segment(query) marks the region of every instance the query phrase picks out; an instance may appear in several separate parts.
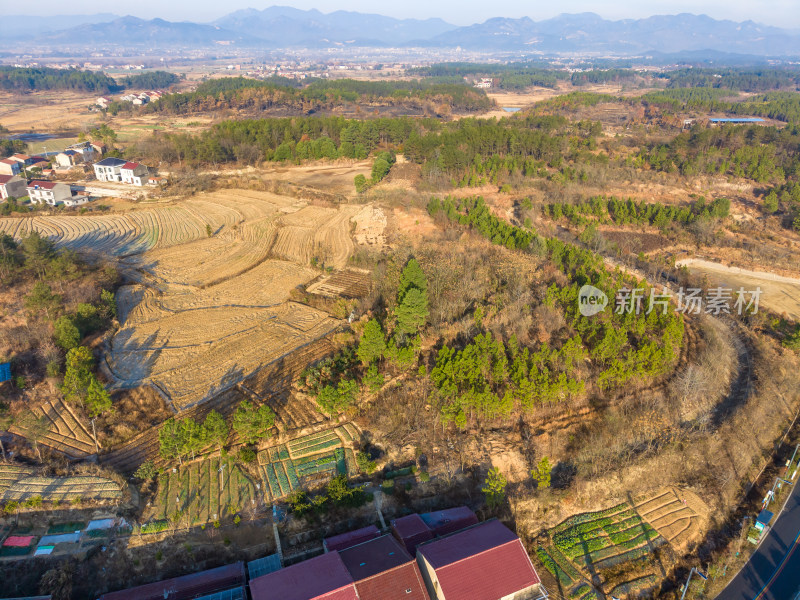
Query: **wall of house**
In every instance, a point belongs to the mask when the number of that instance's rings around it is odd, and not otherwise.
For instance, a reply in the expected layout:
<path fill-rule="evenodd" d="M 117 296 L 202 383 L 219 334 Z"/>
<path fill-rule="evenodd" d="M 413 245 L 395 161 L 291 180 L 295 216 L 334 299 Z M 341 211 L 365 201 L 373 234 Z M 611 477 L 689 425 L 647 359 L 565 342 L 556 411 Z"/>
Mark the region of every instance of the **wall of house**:
<path fill-rule="evenodd" d="M 431 600 L 445 600 L 445 598 L 441 591 L 439 583 L 435 571 L 422 554 L 418 552 L 416 557 L 420 572 L 429 594 Z"/>

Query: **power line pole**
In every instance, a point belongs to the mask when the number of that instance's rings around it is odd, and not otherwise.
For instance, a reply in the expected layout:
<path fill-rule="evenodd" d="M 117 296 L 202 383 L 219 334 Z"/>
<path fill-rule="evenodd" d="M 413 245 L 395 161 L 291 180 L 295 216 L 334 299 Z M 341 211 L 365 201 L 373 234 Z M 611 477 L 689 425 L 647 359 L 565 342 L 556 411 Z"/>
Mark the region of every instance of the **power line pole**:
<path fill-rule="evenodd" d="M 689 585 L 693 574 L 697 573 L 703 580 L 707 580 L 707 576 L 705 575 L 694 567 L 691 568 L 687 581 L 683 589 L 683 592 L 680 600 L 684 600 L 684 599 L 689 588 Z"/>
<path fill-rule="evenodd" d="M 96 432 L 95 423 L 96 417 L 91 420 L 91 422 L 93 431 L 93 435 L 96 452 L 99 456 L 99 449 Z"/>

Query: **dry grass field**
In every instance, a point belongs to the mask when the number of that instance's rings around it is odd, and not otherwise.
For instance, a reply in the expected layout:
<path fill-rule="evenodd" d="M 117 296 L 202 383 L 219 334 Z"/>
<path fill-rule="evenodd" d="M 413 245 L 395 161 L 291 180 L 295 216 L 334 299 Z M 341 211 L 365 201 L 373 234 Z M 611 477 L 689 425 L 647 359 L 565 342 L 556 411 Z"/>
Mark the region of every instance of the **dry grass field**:
<path fill-rule="evenodd" d="M 341 323 L 323 311 L 289 301 L 290 291 L 319 277 L 321 268 L 342 270 L 357 244 L 382 245 L 386 220 L 379 208 L 357 205 L 318 206 L 301 199 L 265 192 L 242 190 L 226 190 L 196 195 L 183 201 L 153 205 L 103 216 L 61 216 L 0 219 L 0 230 L 19 238 L 34 230 L 53 240 L 57 245 L 101 258 L 115 257 L 129 284 L 118 290 L 118 316 L 121 326 L 112 339 L 105 365 L 116 389 L 152 384 L 180 411 L 202 402 L 239 383 L 263 367 L 334 331 Z M 68 446 L 64 439 L 56 445 Z"/>

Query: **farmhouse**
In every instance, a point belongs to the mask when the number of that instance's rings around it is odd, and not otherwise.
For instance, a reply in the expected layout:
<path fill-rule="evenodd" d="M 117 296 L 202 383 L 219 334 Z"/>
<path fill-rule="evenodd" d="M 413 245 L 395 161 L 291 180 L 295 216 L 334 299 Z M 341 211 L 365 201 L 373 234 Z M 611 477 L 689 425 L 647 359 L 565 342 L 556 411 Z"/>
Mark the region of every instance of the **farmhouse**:
<path fill-rule="evenodd" d="M 251 580 L 250 589 L 252 600 L 359 600 L 353 580 L 338 552 L 330 552 Z"/>
<path fill-rule="evenodd" d="M 39 180 L 32 180 L 27 187 L 27 192 L 32 203 L 46 203 L 55 207 L 58 203 L 63 203 L 73 196 L 69 184 Z"/>
<path fill-rule="evenodd" d="M 405 550 L 401 544 L 389 534 L 339 552 L 341 559 L 354 581 L 359 600 L 430 600 L 416 562 Z"/>
<path fill-rule="evenodd" d="M 40 160 L 40 157 L 32 157 L 28 155 L 22 154 L 17 153 L 9 157 L 10 160 L 14 160 L 22 165 L 31 165 Z"/>
<path fill-rule="evenodd" d="M 95 150 L 91 142 L 86 141 L 66 146 L 65 151 L 73 151 L 80 155 L 84 162 L 89 162 L 94 160 Z"/>
<path fill-rule="evenodd" d="M 118 182 L 122 181 L 121 173 L 120 172 L 122 167 L 127 164 L 126 160 L 110 157 L 102 160 L 94 164 L 95 177 L 100 181 L 109 182 Z"/>
<path fill-rule="evenodd" d="M 77 195 L 63 201 L 66 207 L 74 207 L 89 203 L 89 196 L 83 195 Z"/>
<path fill-rule="evenodd" d="M 0 175 L 0 200 L 5 200 L 11 197 L 16 198 L 20 198 L 26 195 L 26 181 L 19 177 L 11 175 Z"/>
<path fill-rule="evenodd" d="M 531 600 L 547 598 L 547 594 L 520 539 L 497 520 L 491 520 L 442 538 L 420 545 L 417 549 L 417 561 L 432 600 L 460 600 L 466 598 L 473 600 Z"/>
<path fill-rule="evenodd" d="M 71 167 L 83 161 L 83 155 L 73 150 L 65 150 L 65 151 L 58 153 L 55 158 L 55 162 L 60 167 Z"/>
<path fill-rule="evenodd" d="M 0 174 L 7 175 L 17 175 L 20 173 L 21 169 L 20 163 L 10 158 L 0 160 Z"/>
<path fill-rule="evenodd" d="M 131 162 L 127 162 L 120 168 L 120 173 L 122 182 L 138 186 L 142 186 L 147 180 L 149 171 L 148 167 L 139 163 Z"/>

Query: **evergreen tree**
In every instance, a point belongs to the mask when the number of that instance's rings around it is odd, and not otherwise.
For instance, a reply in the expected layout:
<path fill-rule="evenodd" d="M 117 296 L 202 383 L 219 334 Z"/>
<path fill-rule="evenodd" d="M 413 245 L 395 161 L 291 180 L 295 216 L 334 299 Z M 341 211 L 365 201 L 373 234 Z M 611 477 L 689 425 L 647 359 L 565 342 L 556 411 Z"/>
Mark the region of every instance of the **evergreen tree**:
<path fill-rule="evenodd" d="M 209 442 L 212 443 L 216 443 L 220 450 L 227 440 L 229 435 L 229 428 L 227 423 L 220 413 L 215 410 L 210 411 L 205 420 L 203 425 L 207 433 Z"/>
<path fill-rule="evenodd" d="M 96 417 L 106 412 L 112 408 L 112 403 L 110 395 L 94 375 L 91 375 L 89 384 L 87 389 L 86 402 L 85 402 L 89 416 L 92 418 Z"/>
<path fill-rule="evenodd" d="M 79 346 L 72 349 L 67 353 L 66 362 L 66 370 L 64 380 L 61 389 L 64 394 L 65 398 L 69 401 L 83 404 L 87 398 L 88 390 L 93 378 L 92 369 L 94 365 L 94 360 L 90 350 L 84 346 Z"/>
<path fill-rule="evenodd" d="M 384 333 L 379 322 L 375 319 L 371 319 L 366 323 L 357 351 L 357 355 L 364 365 L 368 365 L 377 360 L 380 360 L 386 351 L 386 345 Z"/>
<path fill-rule="evenodd" d="M 537 482 L 537 487 L 541 489 L 551 486 L 551 478 L 552 466 L 548 457 L 544 456 L 532 472 L 532 476 Z"/>
<path fill-rule="evenodd" d="M 274 426 L 275 416 L 270 407 L 265 404 L 256 409 L 249 401 L 245 400 L 239 406 L 234 414 L 232 423 L 234 431 L 240 436 L 245 443 L 254 443 L 261 439 L 269 436 L 269 430 Z"/>
<path fill-rule="evenodd" d="M 495 467 L 489 470 L 482 490 L 486 496 L 486 503 L 490 509 L 494 509 L 502 505 L 505 501 L 506 495 L 505 491 L 507 486 L 507 480 L 499 470 L 500 469 Z"/>

